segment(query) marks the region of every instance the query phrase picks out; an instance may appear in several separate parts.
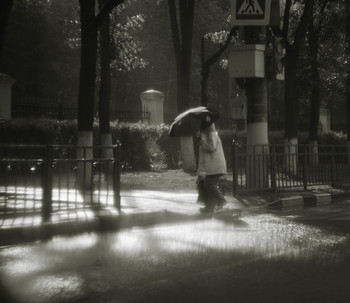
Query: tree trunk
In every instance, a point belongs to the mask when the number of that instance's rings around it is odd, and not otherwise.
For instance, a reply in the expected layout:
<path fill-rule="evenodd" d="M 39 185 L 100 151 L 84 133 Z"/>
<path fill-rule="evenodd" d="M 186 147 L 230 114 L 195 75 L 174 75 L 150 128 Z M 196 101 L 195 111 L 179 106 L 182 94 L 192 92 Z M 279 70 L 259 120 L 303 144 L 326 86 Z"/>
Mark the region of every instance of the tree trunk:
<path fill-rule="evenodd" d="M 207 92 L 209 73 L 209 66 L 205 64 L 205 40 L 202 36 L 201 41 L 201 66 L 202 70 L 201 79 L 201 105 L 203 106 L 207 106 L 208 104 L 208 96 Z"/>
<path fill-rule="evenodd" d="M 284 13 L 282 35 L 286 44 L 285 77 L 285 91 L 284 98 L 286 111 L 285 128 L 285 149 L 286 153 L 285 158 L 285 162 L 287 173 L 294 175 L 297 173 L 297 155 L 298 133 L 298 98 L 296 89 L 297 85 L 297 64 L 300 50 L 305 40 L 307 30 L 307 26 L 312 16 L 312 1 L 305 1 L 304 11 L 301 17 L 300 22 L 296 30 L 293 44 L 288 43 L 290 15 L 290 9 L 292 4 L 292 0 L 286 0 L 285 11 Z"/>
<path fill-rule="evenodd" d="M 189 107 L 190 79 L 190 72 L 192 49 L 192 37 L 194 14 L 194 4 L 195 0 L 179 0 L 178 3 L 180 24 L 178 25 L 175 0 L 168 0 L 169 12 L 174 49 L 177 68 L 177 108 L 178 112 L 182 112 Z"/>
<path fill-rule="evenodd" d="M 112 145 L 112 140 L 110 130 L 110 82 L 111 84 L 110 75 L 110 60 L 111 56 L 110 45 L 110 32 L 109 34 L 110 17 L 108 13 L 101 22 L 100 27 L 100 54 L 101 76 L 100 82 L 99 103 L 99 125 L 101 140 L 101 145 L 107 146 L 108 145 Z M 102 149 L 102 158 L 113 158 L 113 149 Z M 99 0 L 99 6 L 101 10 L 106 0 Z"/>
<path fill-rule="evenodd" d="M 350 5 L 349 1 L 345 1 L 346 5 L 346 44 L 345 55 L 346 55 L 348 59 L 346 65 L 347 74 L 346 77 L 346 93 L 347 113 L 347 130 L 348 150 L 348 155 L 349 153 L 348 160 L 350 164 L 350 59 L 349 61 L 350 55 Z"/>
<path fill-rule="evenodd" d="M 100 55 L 101 77 L 100 81 L 99 102 L 99 126 L 101 134 L 106 134 L 110 133 L 110 117 L 109 113 L 110 91 L 110 82 L 111 84 L 110 75 L 110 62 L 111 58 L 110 43 L 110 35 L 109 31 L 110 19 L 109 15 L 106 15 L 100 26 Z M 99 0 L 99 6 L 102 7 L 106 0 Z"/>
<path fill-rule="evenodd" d="M 346 90 L 347 110 L 347 120 L 348 126 L 347 137 L 349 142 L 350 140 L 350 60 L 346 60 L 346 69 L 347 73 L 346 78 Z M 347 58 L 350 58 L 350 3 L 349 1 L 345 1 L 346 5 L 346 45 L 345 54 Z"/>
<path fill-rule="evenodd" d="M 247 122 L 247 147 L 246 178 L 247 188 L 254 189 L 262 189 L 268 187 L 268 169 L 267 165 L 269 156 L 269 143 L 268 136 L 267 113 L 267 80 L 263 78 L 250 78 L 246 80 L 246 92 L 248 105 Z"/>
<path fill-rule="evenodd" d="M 97 28 L 95 20 L 95 0 L 79 0 L 80 6 L 81 32 L 81 61 L 79 85 L 78 106 L 78 145 L 88 146 L 92 146 L 93 142 L 92 138 L 94 105 L 95 91 L 96 66 L 97 48 Z M 80 180 L 80 186 L 87 188 L 92 188 L 92 161 L 84 164 L 82 162 L 78 167 L 78 175 Z M 77 156 L 79 158 L 92 159 L 92 148 L 86 150 L 85 155 L 83 149 L 78 149 Z"/>
<path fill-rule="evenodd" d="M 97 29 L 95 21 L 95 0 L 80 0 L 81 36 L 81 61 L 79 85 L 78 106 L 78 132 L 92 132 L 94 107 L 95 89 L 96 68 L 97 46 Z"/>
<path fill-rule="evenodd" d="M 13 2 L 13 0 L 2 0 L 0 3 L 0 72 L 2 69 L 2 53 L 4 46 L 5 35 L 9 17 L 12 8 Z"/>
<path fill-rule="evenodd" d="M 192 37 L 194 14 L 194 6 L 195 0 L 179 0 L 178 3 L 179 11 L 180 31 L 177 18 L 176 1 L 174 0 L 168 0 L 169 13 L 171 25 L 172 39 L 173 41 L 175 57 L 177 69 L 177 107 L 178 113 L 182 112 L 189 107 L 190 81 L 190 72 L 192 49 Z M 196 166 L 193 143 L 192 137 L 180 138 L 180 144 L 183 167 L 184 171 L 193 171 Z"/>
<path fill-rule="evenodd" d="M 291 175 L 297 175 L 297 150 L 296 146 L 298 145 L 298 108 L 296 87 L 297 77 L 297 56 L 292 52 L 290 52 L 287 60 L 285 66 L 285 106 L 286 110 L 285 129 L 285 168 L 287 173 Z"/>
<path fill-rule="evenodd" d="M 309 24 L 309 44 L 310 50 L 311 72 L 311 79 L 312 85 L 311 90 L 310 109 L 310 123 L 309 136 L 310 154 L 309 161 L 310 165 L 314 166 L 318 166 L 318 130 L 320 115 L 320 77 L 318 65 L 319 38 L 319 28 L 315 29 L 314 20 L 311 20 Z M 313 7 L 314 5 L 314 0 L 311 0 Z M 319 26 L 322 25 L 320 21 Z"/>
<path fill-rule="evenodd" d="M 297 138 L 298 132 L 298 110 L 297 93 L 296 89 L 297 85 L 297 62 L 298 58 L 294 52 L 290 51 L 286 60 L 285 69 L 285 88 L 284 99 L 286 112 L 285 127 L 285 138 Z"/>
<path fill-rule="evenodd" d="M 179 114 L 189 108 L 189 90 L 190 86 L 188 74 L 186 67 L 183 62 L 177 67 L 177 110 Z"/>
<path fill-rule="evenodd" d="M 310 37 L 310 48 L 312 76 L 311 104 L 310 135 L 310 141 L 317 141 L 318 137 L 319 116 L 320 114 L 320 78 L 318 66 L 318 59 L 317 61 L 318 53 L 318 37 Z"/>

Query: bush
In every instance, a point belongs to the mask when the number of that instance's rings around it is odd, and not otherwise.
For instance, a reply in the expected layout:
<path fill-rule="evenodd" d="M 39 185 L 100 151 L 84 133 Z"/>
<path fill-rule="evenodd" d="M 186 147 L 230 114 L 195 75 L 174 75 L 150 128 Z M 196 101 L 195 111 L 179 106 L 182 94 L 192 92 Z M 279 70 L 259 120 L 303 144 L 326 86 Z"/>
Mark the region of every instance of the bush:
<path fill-rule="evenodd" d="M 341 132 L 330 131 L 330 133 L 326 134 L 320 136 L 319 140 L 319 144 L 328 145 L 346 145 L 347 143 L 347 135 L 340 131 Z"/>
<path fill-rule="evenodd" d="M 178 138 L 170 138 L 168 135 L 169 126 L 163 124 L 158 126 L 141 123 L 126 123 L 114 121 L 111 124 L 111 132 L 113 145 L 119 140 L 122 145 L 122 155 L 121 153 L 122 168 L 132 170 L 148 170 L 156 168 L 165 168 L 174 169 L 178 168 L 180 144 Z M 52 144 L 75 145 L 77 141 L 77 125 L 76 121 L 57 121 L 46 119 L 15 119 L 11 121 L 4 121 L 0 122 L 0 144 L 18 144 L 39 145 Z M 238 132 L 231 130 L 219 130 L 218 133 L 222 141 L 225 151 L 226 157 L 229 157 L 230 150 L 233 139 L 240 144 L 246 144 L 246 134 L 243 132 Z M 341 132 L 333 132 L 319 136 L 319 143 L 325 145 L 335 144 L 338 145 L 347 143 L 347 136 Z M 270 131 L 269 136 L 270 143 L 280 144 L 284 143 L 284 131 Z M 95 144 L 100 144 L 99 131 L 97 121 L 93 126 Z M 308 133 L 299 133 L 299 143 L 303 144 L 307 143 L 308 137 Z"/>
<path fill-rule="evenodd" d="M 139 123 L 121 123 L 115 121 L 111 123 L 111 132 L 113 145 L 118 141 L 122 143 L 122 149 L 121 160 L 123 169 L 142 170 L 148 170 L 155 167 L 173 166 L 170 160 L 176 158 L 177 145 L 176 141 L 168 137 L 168 126 L 164 125 L 156 126 Z M 71 145 L 75 145 L 77 141 L 77 125 L 76 121 L 57 121 L 46 119 L 15 119 L 11 121 L 4 121 L 0 123 L 0 144 L 16 144 L 39 145 L 54 144 Z M 100 144 L 99 131 L 97 122 L 93 124 L 94 140 L 94 144 Z M 162 140 L 158 139 L 165 138 Z"/>
<path fill-rule="evenodd" d="M 29 145 L 36 144 L 42 145 L 47 144 L 75 144 L 76 140 L 76 121 L 55 121 L 47 119 L 15 119 L 10 121 L 4 121 L 0 123 L 0 144 L 27 144 Z"/>
<path fill-rule="evenodd" d="M 139 123 L 125 123 L 111 122 L 111 132 L 113 143 L 120 141 L 122 145 L 122 166 L 124 169 L 141 170 L 148 170 L 155 166 L 154 163 L 161 159 L 160 150 L 152 143 L 157 140 L 166 129 L 162 126 L 156 126 Z"/>
<path fill-rule="evenodd" d="M 347 143 L 347 135 L 341 132 L 331 131 L 327 134 L 323 134 L 319 135 L 318 139 L 318 143 L 321 145 L 346 145 Z M 272 144 L 284 144 L 284 131 L 270 131 L 269 134 L 269 143 Z M 307 132 L 300 132 L 298 135 L 298 143 L 301 144 L 308 144 L 309 142 L 309 133 Z"/>

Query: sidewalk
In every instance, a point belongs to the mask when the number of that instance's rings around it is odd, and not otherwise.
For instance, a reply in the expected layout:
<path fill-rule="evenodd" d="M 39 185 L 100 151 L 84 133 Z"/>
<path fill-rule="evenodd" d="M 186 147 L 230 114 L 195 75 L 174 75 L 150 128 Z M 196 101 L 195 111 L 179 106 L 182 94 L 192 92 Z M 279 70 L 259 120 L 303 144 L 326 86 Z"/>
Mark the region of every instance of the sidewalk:
<path fill-rule="evenodd" d="M 152 225 L 180 221 L 197 220 L 212 216 L 211 214 L 199 214 L 199 208 L 203 206 L 196 203 L 197 194 L 194 190 L 185 192 L 171 191 L 127 190 L 121 192 L 121 202 L 122 208 L 120 212 L 113 208 L 107 208 L 96 210 L 86 208 L 57 213 L 52 216 L 51 222 L 42 224 L 40 216 L 20 217 L 2 220 L 0 227 L 0 245 L 51 238 L 57 235 L 62 235 L 122 229 L 137 226 Z M 242 195 L 236 198 L 226 195 L 227 203 L 222 211 L 217 215 L 238 216 L 242 213 L 261 211 L 298 209 L 306 207 L 315 207 L 330 204 L 350 196 L 350 191 L 331 188 L 327 188 L 310 191 L 294 191 L 274 193 L 266 192 Z"/>

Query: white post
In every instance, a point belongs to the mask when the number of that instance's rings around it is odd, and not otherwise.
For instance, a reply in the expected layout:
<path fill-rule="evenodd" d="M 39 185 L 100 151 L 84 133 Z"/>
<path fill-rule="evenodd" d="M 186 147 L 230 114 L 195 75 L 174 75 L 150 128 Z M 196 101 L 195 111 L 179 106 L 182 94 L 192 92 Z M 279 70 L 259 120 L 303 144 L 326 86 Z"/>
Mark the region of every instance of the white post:
<path fill-rule="evenodd" d="M 182 169 L 187 172 L 195 172 L 197 167 L 196 163 L 194 147 L 193 141 L 193 137 L 191 136 L 181 136 L 180 139 L 180 150 L 182 166 Z"/>
<path fill-rule="evenodd" d="M 140 98 L 142 103 L 142 109 L 148 111 L 150 114 L 150 118 L 149 123 L 152 124 L 156 125 L 161 124 L 164 122 L 163 117 L 163 112 L 164 94 L 161 92 L 154 90 L 148 90 L 146 91 L 145 91 L 140 94 Z"/>
<path fill-rule="evenodd" d="M 253 188 L 257 189 L 266 187 L 268 183 L 268 174 L 267 161 L 269 153 L 267 122 L 263 121 L 264 122 L 253 122 L 247 124 L 247 163 L 246 180 L 248 188 Z"/>

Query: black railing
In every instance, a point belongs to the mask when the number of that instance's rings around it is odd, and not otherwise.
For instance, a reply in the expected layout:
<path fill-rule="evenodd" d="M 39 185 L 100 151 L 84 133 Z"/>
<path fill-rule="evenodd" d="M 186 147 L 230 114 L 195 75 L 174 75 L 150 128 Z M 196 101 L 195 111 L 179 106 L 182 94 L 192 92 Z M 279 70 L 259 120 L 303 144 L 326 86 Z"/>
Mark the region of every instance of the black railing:
<path fill-rule="evenodd" d="M 48 104 L 44 105 L 38 104 L 32 103 L 34 104 L 19 104 L 13 103 L 11 111 L 13 118 L 45 118 L 59 120 L 72 120 L 77 118 L 77 107 L 65 106 L 61 103 L 55 104 Z"/>
<path fill-rule="evenodd" d="M 110 207 L 121 208 L 120 197 L 120 144 L 110 146 L 79 146 L 47 145 L 0 145 L 0 217 L 7 218 L 16 215 L 30 215 L 37 214 L 42 217 L 43 222 L 49 221 L 53 213 L 57 212 L 89 208 L 98 209 L 102 207 Z"/>
<path fill-rule="evenodd" d="M 327 185 L 332 186 L 350 184 L 350 151 L 347 146 L 335 145 L 318 145 L 317 147 L 313 145 L 256 145 L 252 146 L 246 145 L 240 145 L 233 141 L 230 158 L 229 162 L 232 168 L 233 174 L 233 193 L 236 194 L 240 191 L 255 190 L 278 190 L 292 188 L 300 188 L 307 189 L 312 186 Z"/>

